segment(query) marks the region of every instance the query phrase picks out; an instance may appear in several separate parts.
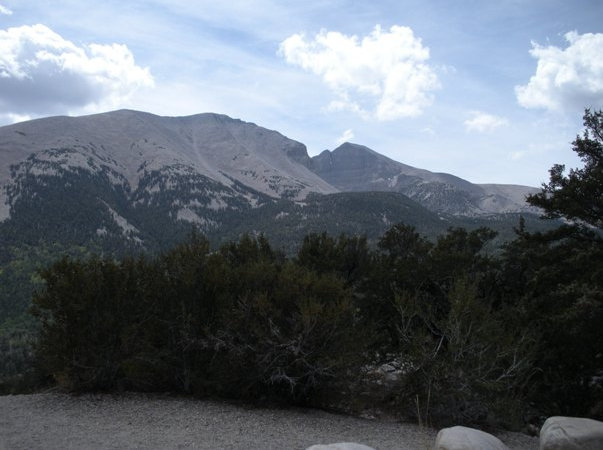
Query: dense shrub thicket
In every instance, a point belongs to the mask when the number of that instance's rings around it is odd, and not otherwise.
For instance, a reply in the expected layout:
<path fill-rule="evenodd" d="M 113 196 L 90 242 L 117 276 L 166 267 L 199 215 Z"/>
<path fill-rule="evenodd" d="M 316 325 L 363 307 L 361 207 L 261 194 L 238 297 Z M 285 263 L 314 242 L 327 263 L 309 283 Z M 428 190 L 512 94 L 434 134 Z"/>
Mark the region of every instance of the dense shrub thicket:
<path fill-rule="evenodd" d="M 121 388 L 149 390 L 170 390 L 200 394 L 216 394 L 249 398 L 268 396 L 292 400 L 303 399 L 326 379 L 333 379 L 350 364 L 357 350 L 354 340 L 357 333 L 351 292 L 340 278 L 331 273 L 318 273 L 286 259 L 271 249 L 266 239 L 244 237 L 237 243 L 225 245 L 218 252 L 210 253 L 208 243 L 204 238 L 193 236 L 190 241 L 155 259 L 126 259 L 120 262 L 96 259 L 80 262 L 65 258 L 43 273 L 47 289 L 34 299 L 34 311 L 43 325 L 39 351 L 45 367 L 59 383 L 76 390 Z"/>
<path fill-rule="evenodd" d="M 40 273 L 46 286 L 34 298 L 33 311 L 42 326 L 36 355 L 41 366 L 58 384 L 73 390 L 159 390 L 257 400 L 262 399 L 354 409 L 379 408 L 433 423 L 493 422 L 514 426 L 543 414 L 603 416 L 603 241 L 601 237 L 601 204 L 603 197 L 603 115 L 586 111 L 587 132 L 573 144 L 586 166 L 564 177 L 562 166 L 551 169 L 551 183 L 529 201 L 543 208 L 549 215 L 573 220 L 565 226 L 547 233 L 527 233 L 520 221 L 515 239 L 494 256 L 485 250 L 495 233 L 485 228 L 469 231 L 455 227 L 432 243 L 413 228 L 399 223 L 381 237 L 376 249 L 368 247 L 365 237 L 308 234 L 296 255 L 290 259 L 271 247 L 265 238 L 245 236 L 212 252 L 206 239 L 194 233 L 188 241 L 157 257 L 116 260 L 94 258 L 85 260 L 64 259 Z M 395 371 L 386 377 L 384 366 Z"/>
<path fill-rule="evenodd" d="M 325 234 L 307 236 L 296 258 L 288 259 L 272 249 L 263 237 L 244 237 L 211 253 L 206 239 L 197 236 L 156 259 L 92 260 L 65 259 L 41 273 L 47 285 L 34 299 L 34 312 L 43 324 L 37 353 L 45 371 L 63 386 L 76 391 L 128 389 L 178 392 L 249 399 L 268 399 L 323 406 L 346 405 L 353 408 L 379 407 L 427 422 L 502 422 L 512 426 L 524 421 L 532 403 L 538 406 L 536 412 L 588 414 L 600 398 L 600 386 L 593 381 L 600 370 L 600 305 L 582 305 L 583 298 L 570 303 L 551 297 L 559 286 L 536 296 L 536 274 L 523 282 L 517 272 L 525 273 L 534 260 L 526 255 L 535 244 L 523 244 L 524 235 L 506 249 L 504 257 L 491 258 L 481 250 L 493 234 L 485 230 L 452 229 L 432 245 L 410 227 L 397 224 L 382 237 L 379 250 L 369 250 L 364 239 L 342 235 L 335 239 Z M 398 364 L 397 378 L 388 384 L 373 378 L 383 363 Z M 351 404 L 341 393 L 356 399 Z M 541 302 L 554 302 L 546 309 Z"/>

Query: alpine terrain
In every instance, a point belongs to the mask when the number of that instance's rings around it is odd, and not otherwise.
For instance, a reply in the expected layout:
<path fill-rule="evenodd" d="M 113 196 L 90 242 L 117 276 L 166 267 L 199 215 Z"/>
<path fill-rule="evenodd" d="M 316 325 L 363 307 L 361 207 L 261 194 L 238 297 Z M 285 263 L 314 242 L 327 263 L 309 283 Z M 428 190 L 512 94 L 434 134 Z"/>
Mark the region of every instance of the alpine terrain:
<path fill-rule="evenodd" d="M 399 163 L 362 146 L 348 143 L 310 158 L 304 145 L 271 130 L 218 114 L 202 114 L 185 117 L 162 117 L 142 112 L 121 110 L 107 113 L 80 117 L 51 117 L 0 127 L 0 239 L 5 243 L 24 242 L 35 246 L 41 240 L 81 245 L 96 242 L 103 248 L 122 246 L 124 240 L 131 246 L 153 248 L 172 244 L 195 226 L 202 232 L 224 239 L 245 231 L 280 234 L 285 241 L 289 232 L 302 234 L 310 230 L 338 232 L 380 233 L 391 224 L 403 220 L 429 233 L 442 231 L 459 220 L 474 221 L 493 214 L 531 211 L 523 200 L 524 196 L 537 190 L 524 186 L 476 185 L 449 174 L 434 173 Z"/>
<path fill-rule="evenodd" d="M 325 150 L 319 155 L 312 158 L 311 169 L 323 179 L 342 191 L 392 191 L 404 194 L 431 210 L 458 215 L 480 215 L 496 213 L 523 212 L 537 212 L 525 203 L 525 195 L 537 193 L 538 189 L 525 186 L 489 184 L 485 185 L 473 184 L 456 176 L 444 173 L 435 173 L 409 166 L 390 159 L 364 146 L 349 143 L 345 143 L 333 151 Z"/>

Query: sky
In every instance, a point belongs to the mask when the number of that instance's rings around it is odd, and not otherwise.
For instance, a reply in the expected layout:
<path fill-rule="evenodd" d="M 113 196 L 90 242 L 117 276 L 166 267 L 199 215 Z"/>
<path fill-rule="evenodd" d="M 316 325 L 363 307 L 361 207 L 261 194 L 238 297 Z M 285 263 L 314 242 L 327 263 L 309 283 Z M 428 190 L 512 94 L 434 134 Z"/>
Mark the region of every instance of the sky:
<path fill-rule="evenodd" d="M 167 0 L 90 1 L 86 0 L 0 0 L 0 125 L 54 115 L 83 115 L 125 108 L 178 117 L 206 112 L 225 114 L 275 130 L 306 145 L 311 156 L 347 141 L 361 144 L 405 164 L 437 172 L 448 172 L 476 183 L 504 183 L 537 186 L 548 180 L 548 170 L 554 163 L 578 168 L 581 162 L 571 150 L 571 143 L 582 130 L 584 108 L 603 109 L 603 1 L 597 0 L 390 0 L 221 1 Z"/>

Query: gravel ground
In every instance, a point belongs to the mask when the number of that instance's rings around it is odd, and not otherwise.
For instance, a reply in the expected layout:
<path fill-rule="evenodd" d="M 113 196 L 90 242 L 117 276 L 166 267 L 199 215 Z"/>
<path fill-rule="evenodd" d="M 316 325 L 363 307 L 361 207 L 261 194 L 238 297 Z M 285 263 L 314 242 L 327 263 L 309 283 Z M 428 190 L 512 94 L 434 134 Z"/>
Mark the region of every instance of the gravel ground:
<path fill-rule="evenodd" d="M 64 394 L 48 393 L 31 395 L 0 396 L 0 449 L 144 449 L 303 449 L 316 443 L 357 442 L 371 446 L 378 450 L 397 449 L 431 449 L 437 430 L 407 424 L 354 418 L 311 409 L 262 409 L 220 402 L 141 394 L 72 396 Z M 538 449 L 538 439 L 519 434 L 507 433 L 498 436 L 512 449 Z"/>

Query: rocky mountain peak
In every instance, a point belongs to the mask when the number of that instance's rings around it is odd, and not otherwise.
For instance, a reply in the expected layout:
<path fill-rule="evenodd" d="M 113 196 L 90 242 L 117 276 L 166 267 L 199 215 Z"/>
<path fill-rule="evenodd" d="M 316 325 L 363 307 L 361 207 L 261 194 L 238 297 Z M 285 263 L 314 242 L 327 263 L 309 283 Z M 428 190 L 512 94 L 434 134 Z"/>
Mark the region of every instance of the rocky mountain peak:
<path fill-rule="evenodd" d="M 332 151 L 326 150 L 312 158 L 312 170 L 329 183 L 342 191 L 389 191 L 398 192 L 408 196 L 433 211 L 462 215 L 479 215 L 506 212 L 515 212 L 531 210 L 525 203 L 525 195 L 536 190 L 525 186 L 485 185 L 477 185 L 450 174 L 436 173 L 406 165 L 384 156 L 365 146 L 346 142 Z"/>
<path fill-rule="evenodd" d="M 169 197 L 175 217 L 206 223 L 206 208 L 239 208 L 242 202 L 253 206 L 263 198 L 302 201 L 311 193 L 325 194 L 350 191 L 385 191 L 403 193 L 433 211 L 462 215 L 476 215 L 525 210 L 524 194 L 535 191 L 523 186 L 477 185 L 449 174 L 435 173 L 409 166 L 393 160 L 363 145 L 347 142 L 332 150 L 310 158 L 305 145 L 266 128 L 221 114 L 205 113 L 181 117 L 164 117 L 144 112 L 124 109 L 106 113 L 77 117 L 57 116 L 0 127 L 0 221 L 7 219 L 25 181 L 37 177 L 63 177 L 67 174 L 99 176 L 128 193 L 132 199 L 153 203 L 156 196 Z"/>

